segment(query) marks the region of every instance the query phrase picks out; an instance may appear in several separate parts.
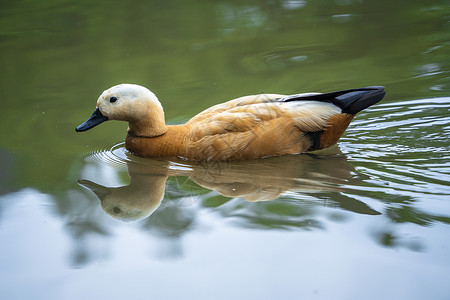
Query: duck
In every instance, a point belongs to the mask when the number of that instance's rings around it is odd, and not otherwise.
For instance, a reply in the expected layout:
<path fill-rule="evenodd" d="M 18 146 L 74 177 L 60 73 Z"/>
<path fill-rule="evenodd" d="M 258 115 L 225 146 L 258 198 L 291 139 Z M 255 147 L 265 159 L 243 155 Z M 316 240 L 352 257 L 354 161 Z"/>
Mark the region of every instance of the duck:
<path fill-rule="evenodd" d="M 108 120 L 128 121 L 128 128 L 124 147 L 134 155 L 145 157 L 176 157 L 196 161 L 229 161 L 259 159 L 267 157 L 304 153 L 324 149 L 336 144 L 345 131 L 356 114 L 383 99 L 386 89 L 382 86 L 374 86 L 323 93 L 303 93 L 291 95 L 275 94 L 259 94 L 244 96 L 210 107 L 193 117 L 184 124 L 174 125 L 166 125 L 163 107 L 155 94 L 145 87 L 135 84 L 118 84 L 104 91 L 98 98 L 95 109 L 90 118 L 76 128 L 76 132 L 84 132 Z"/>

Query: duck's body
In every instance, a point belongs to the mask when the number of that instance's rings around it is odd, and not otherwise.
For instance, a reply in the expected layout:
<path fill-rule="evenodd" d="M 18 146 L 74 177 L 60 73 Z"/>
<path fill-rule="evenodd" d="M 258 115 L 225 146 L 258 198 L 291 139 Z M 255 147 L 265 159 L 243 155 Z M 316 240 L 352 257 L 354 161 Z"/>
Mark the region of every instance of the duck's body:
<path fill-rule="evenodd" d="M 154 94 L 145 88 L 137 85 L 124 84 L 110 88 L 102 94 L 97 102 L 97 109 L 89 120 L 77 127 L 77 131 L 84 131 L 108 119 L 124 120 L 130 122 L 126 141 L 126 148 L 136 155 L 149 157 L 174 156 L 203 161 L 219 160 L 223 161 L 232 160 L 255 159 L 270 156 L 302 153 L 325 148 L 335 144 L 339 139 L 357 112 L 381 100 L 385 94 L 383 87 L 371 87 L 324 94 L 311 93 L 288 96 L 275 94 L 264 94 L 247 96 L 216 105 L 200 113 L 183 125 L 166 125 L 162 107 Z"/>

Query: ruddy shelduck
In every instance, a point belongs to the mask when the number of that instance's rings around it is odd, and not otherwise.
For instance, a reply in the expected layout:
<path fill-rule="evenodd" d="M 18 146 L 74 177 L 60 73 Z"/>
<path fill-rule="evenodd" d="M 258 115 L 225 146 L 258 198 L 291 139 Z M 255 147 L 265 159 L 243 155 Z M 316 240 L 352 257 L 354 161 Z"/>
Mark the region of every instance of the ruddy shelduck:
<path fill-rule="evenodd" d="M 201 161 L 223 161 L 255 159 L 271 156 L 302 153 L 326 148 L 337 143 L 356 113 L 380 101 L 385 95 L 384 87 L 376 86 L 325 93 L 306 93 L 293 95 L 263 94 L 246 96 L 215 105 L 198 114 L 182 125 L 166 125 L 163 108 L 156 95 L 143 86 L 132 84 L 120 84 L 105 90 L 98 99 L 95 111 L 88 120 L 76 128 L 77 132 L 85 131 L 107 120 L 121 120 L 129 123 L 125 146 L 134 155 L 149 157 L 181 157 L 187 159 Z"/>

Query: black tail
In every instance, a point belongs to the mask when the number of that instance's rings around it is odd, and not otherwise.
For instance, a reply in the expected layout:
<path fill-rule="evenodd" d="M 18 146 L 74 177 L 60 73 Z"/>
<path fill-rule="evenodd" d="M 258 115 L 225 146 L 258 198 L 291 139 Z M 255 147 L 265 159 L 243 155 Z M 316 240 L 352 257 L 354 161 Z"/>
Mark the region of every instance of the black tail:
<path fill-rule="evenodd" d="M 341 108 L 343 113 L 355 114 L 368 107 L 382 100 L 385 94 L 384 86 L 371 86 L 366 88 L 351 89 L 340 91 L 307 96 L 295 95 L 290 96 L 280 99 L 280 101 L 290 102 L 291 101 L 295 101 L 312 100 L 316 101 L 329 102 Z"/>

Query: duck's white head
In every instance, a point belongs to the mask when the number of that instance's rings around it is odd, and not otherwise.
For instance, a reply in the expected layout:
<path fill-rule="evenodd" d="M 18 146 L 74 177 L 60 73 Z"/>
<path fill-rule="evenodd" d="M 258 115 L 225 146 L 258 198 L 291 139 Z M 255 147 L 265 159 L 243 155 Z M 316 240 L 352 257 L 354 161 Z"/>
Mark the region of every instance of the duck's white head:
<path fill-rule="evenodd" d="M 85 122 L 76 128 L 77 132 L 85 131 L 107 120 L 119 120 L 129 122 L 129 131 L 136 135 L 150 137 L 160 135 L 166 132 L 167 128 L 165 124 L 164 113 L 162 106 L 155 94 L 146 88 L 142 86 L 134 84 L 119 84 L 104 91 L 100 96 L 97 101 L 96 109 L 90 118 Z"/>

